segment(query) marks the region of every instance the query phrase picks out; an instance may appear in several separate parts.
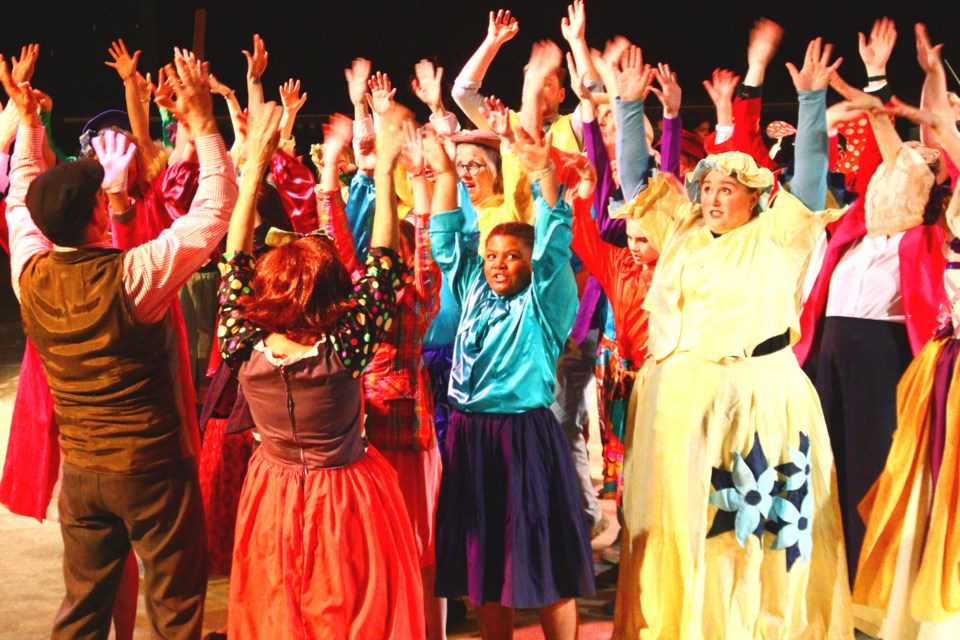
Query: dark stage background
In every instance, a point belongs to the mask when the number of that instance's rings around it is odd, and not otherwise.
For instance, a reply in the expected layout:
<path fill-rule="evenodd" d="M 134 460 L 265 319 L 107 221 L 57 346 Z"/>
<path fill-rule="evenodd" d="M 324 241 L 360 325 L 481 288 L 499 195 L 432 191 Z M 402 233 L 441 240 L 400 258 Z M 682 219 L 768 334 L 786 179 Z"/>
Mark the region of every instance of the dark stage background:
<path fill-rule="evenodd" d="M 386 71 L 398 88 L 396 99 L 414 109 L 422 120 L 429 114 L 408 89 L 414 63 L 425 56 L 444 66 L 447 88 L 485 35 L 488 11 L 499 8 L 498 4 L 413 0 L 405 2 L 324 2 L 201 2 L 182 0 L 131 0 L 127 2 L 23 2 L 0 0 L 0 54 L 18 56 L 22 43 L 39 42 L 42 48 L 33 85 L 52 95 L 54 139 L 65 152 L 75 154 L 80 127 L 93 115 L 109 108 L 124 108 L 123 88 L 114 70 L 104 65 L 111 40 L 122 36 L 131 50 L 142 49 L 140 69 L 145 73 L 172 59 L 172 46 L 192 46 L 195 9 L 206 8 L 205 53 L 216 75 L 235 90 L 244 104 L 246 62 L 240 51 L 251 48 L 252 33 L 260 33 L 271 56 L 263 79 L 267 98 L 279 100 L 277 87 L 289 77 L 299 78 L 310 97 L 298 117 L 295 132 L 301 154 L 322 137 L 319 128 L 328 113 L 351 112 L 342 70 L 357 56 L 371 58 L 375 70 Z M 913 23 L 926 21 L 934 43 L 945 42 L 944 56 L 960 71 L 960 0 L 856 2 L 822 0 L 785 2 L 718 2 L 587 0 L 587 41 L 600 50 L 608 38 L 621 33 L 643 48 L 647 62 L 665 61 L 674 66 L 684 91 L 682 115 L 690 128 L 703 117 L 713 119 L 713 108 L 700 83 L 718 66 L 744 74 L 748 32 L 755 17 L 766 16 L 784 25 L 786 32 L 779 52 L 766 75 L 763 120 L 796 120 L 796 95 L 783 64 L 789 60 L 799 65 L 809 39 L 821 34 L 846 59 L 840 70 L 849 82 L 862 85 L 866 76 L 857 51 L 857 31 L 868 32 L 875 18 L 885 15 L 895 19 L 900 37 L 887 71 L 895 94 L 915 104 L 923 78 L 915 60 Z M 559 26 L 569 1 L 553 0 L 546 2 L 515 2 L 510 8 L 521 24 L 520 34 L 503 48 L 490 69 L 482 91 L 500 96 L 509 105 L 518 107 L 523 68 L 533 41 L 549 37 L 564 47 Z M 15 318 L 17 307 L 10 288 L 9 264 L 4 254 L 0 259 L 0 315 Z M 215 108 L 228 141 L 233 138 L 224 101 L 215 96 Z M 648 111 L 655 120 L 660 110 L 656 98 L 648 100 Z M 576 100 L 569 90 L 564 109 L 574 109 Z M 784 162 L 792 153 L 788 143 L 779 157 Z M 960 92 L 960 85 L 950 78 L 950 89 Z M 159 124 L 153 124 L 154 135 L 159 137 Z"/>

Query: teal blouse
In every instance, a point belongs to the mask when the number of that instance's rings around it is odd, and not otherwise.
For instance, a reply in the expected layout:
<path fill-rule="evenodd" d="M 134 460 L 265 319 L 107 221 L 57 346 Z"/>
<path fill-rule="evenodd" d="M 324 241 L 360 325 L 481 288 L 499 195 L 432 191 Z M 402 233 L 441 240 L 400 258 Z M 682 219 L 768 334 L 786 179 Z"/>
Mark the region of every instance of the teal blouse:
<path fill-rule="evenodd" d="M 531 187 L 535 198 L 535 243 L 532 258 L 532 282 L 527 288 L 507 299 L 491 291 L 483 272 L 483 260 L 478 253 L 479 233 L 468 222 L 461 208 L 430 216 L 431 244 L 433 255 L 462 310 L 455 343 L 449 393 L 451 405 L 463 412 L 505 413 L 515 414 L 549 406 L 554 402 L 555 365 L 575 319 L 578 303 L 576 283 L 570 264 L 571 210 L 561 197 L 551 210 L 541 195 L 538 182 Z"/>

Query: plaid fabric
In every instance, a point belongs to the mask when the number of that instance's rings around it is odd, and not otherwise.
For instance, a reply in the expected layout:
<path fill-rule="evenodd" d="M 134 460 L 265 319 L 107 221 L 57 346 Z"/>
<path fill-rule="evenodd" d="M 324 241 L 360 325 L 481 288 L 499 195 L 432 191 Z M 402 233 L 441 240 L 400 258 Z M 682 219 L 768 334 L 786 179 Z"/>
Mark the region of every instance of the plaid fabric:
<path fill-rule="evenodd" d="M 605 499 L 615 499 L 618 505 L 622 505 L 625 430 L 629 400 L 638 371 L 620 356 L 618 344 L 606 336 L 602 336 L 598 349 L 596 372 L 598 403 L 598 419 L 603 447 L 603 488 L 600 498 Z"/>
<path fill-rule="evenodd" d="M 438 445 L 433 420 L 433 402 L 430 378 L 422 357 L 422 342 L 427 329 L 439 309 L 440 272 L 431 255 L 428 228 L 429 214 L 415 213 L 416 249 L 414 264 L 414 286 L 406 288 L 399 301 L 399 310 L 384 342 L 365 372 L 364 381 L 366 422 L 365 427 L 367 439 L 380 450 L 428 450 Z"/>

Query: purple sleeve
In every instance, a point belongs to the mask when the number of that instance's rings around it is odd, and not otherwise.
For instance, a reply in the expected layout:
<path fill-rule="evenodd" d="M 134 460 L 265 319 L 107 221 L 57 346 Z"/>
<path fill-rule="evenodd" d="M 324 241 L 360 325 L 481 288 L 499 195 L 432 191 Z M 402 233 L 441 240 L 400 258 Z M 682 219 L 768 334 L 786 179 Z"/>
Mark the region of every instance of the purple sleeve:
<path fill-rule="evenodd" d="M 586 154 L 588 158 L 594 165 L 597 171 L 598 181 L 594 193 L 594 200 L 593 204 L 597 222 L 602 238 L 608 242 L 623 236 L 625 232 L 625 220 L 619 219 L 611 219 L 608 210 L 609 197 L 615 189 L 610 160 L 602 136 L 598 121 L 583 122 L 583 130 Z"/>
<path fill-rule="evenodd" d="M 680 116 L 673 118 L 663 118 L 662 123 L 661 164 L 661 171 L 665 173 L 671 173 L 683 182 L 684 177 L 680 175 L 680 162 L 682 131 L 682 120 Z"/>

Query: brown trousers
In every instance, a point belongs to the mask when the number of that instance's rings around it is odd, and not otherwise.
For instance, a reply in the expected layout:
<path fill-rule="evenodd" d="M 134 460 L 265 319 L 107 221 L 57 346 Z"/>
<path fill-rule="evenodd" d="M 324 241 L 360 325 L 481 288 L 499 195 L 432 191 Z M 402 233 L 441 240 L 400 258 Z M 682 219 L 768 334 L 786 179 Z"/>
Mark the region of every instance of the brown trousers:
<path fill-rule="evenodd" d="M 195 460 L 188 459 L 171 463 L 159 470 L 133 475 L 107 474 L 64 465 L 59 504 L 60 525 L 64 544 L 64 571 L 66 594 L 54 624 L 52 638 L 108 638 L 111 614 L 123 567 L 131 546 L 144 565 L 144 596 L 153 638 L 201 638 L 207 574 L 204 519 Z"/>

